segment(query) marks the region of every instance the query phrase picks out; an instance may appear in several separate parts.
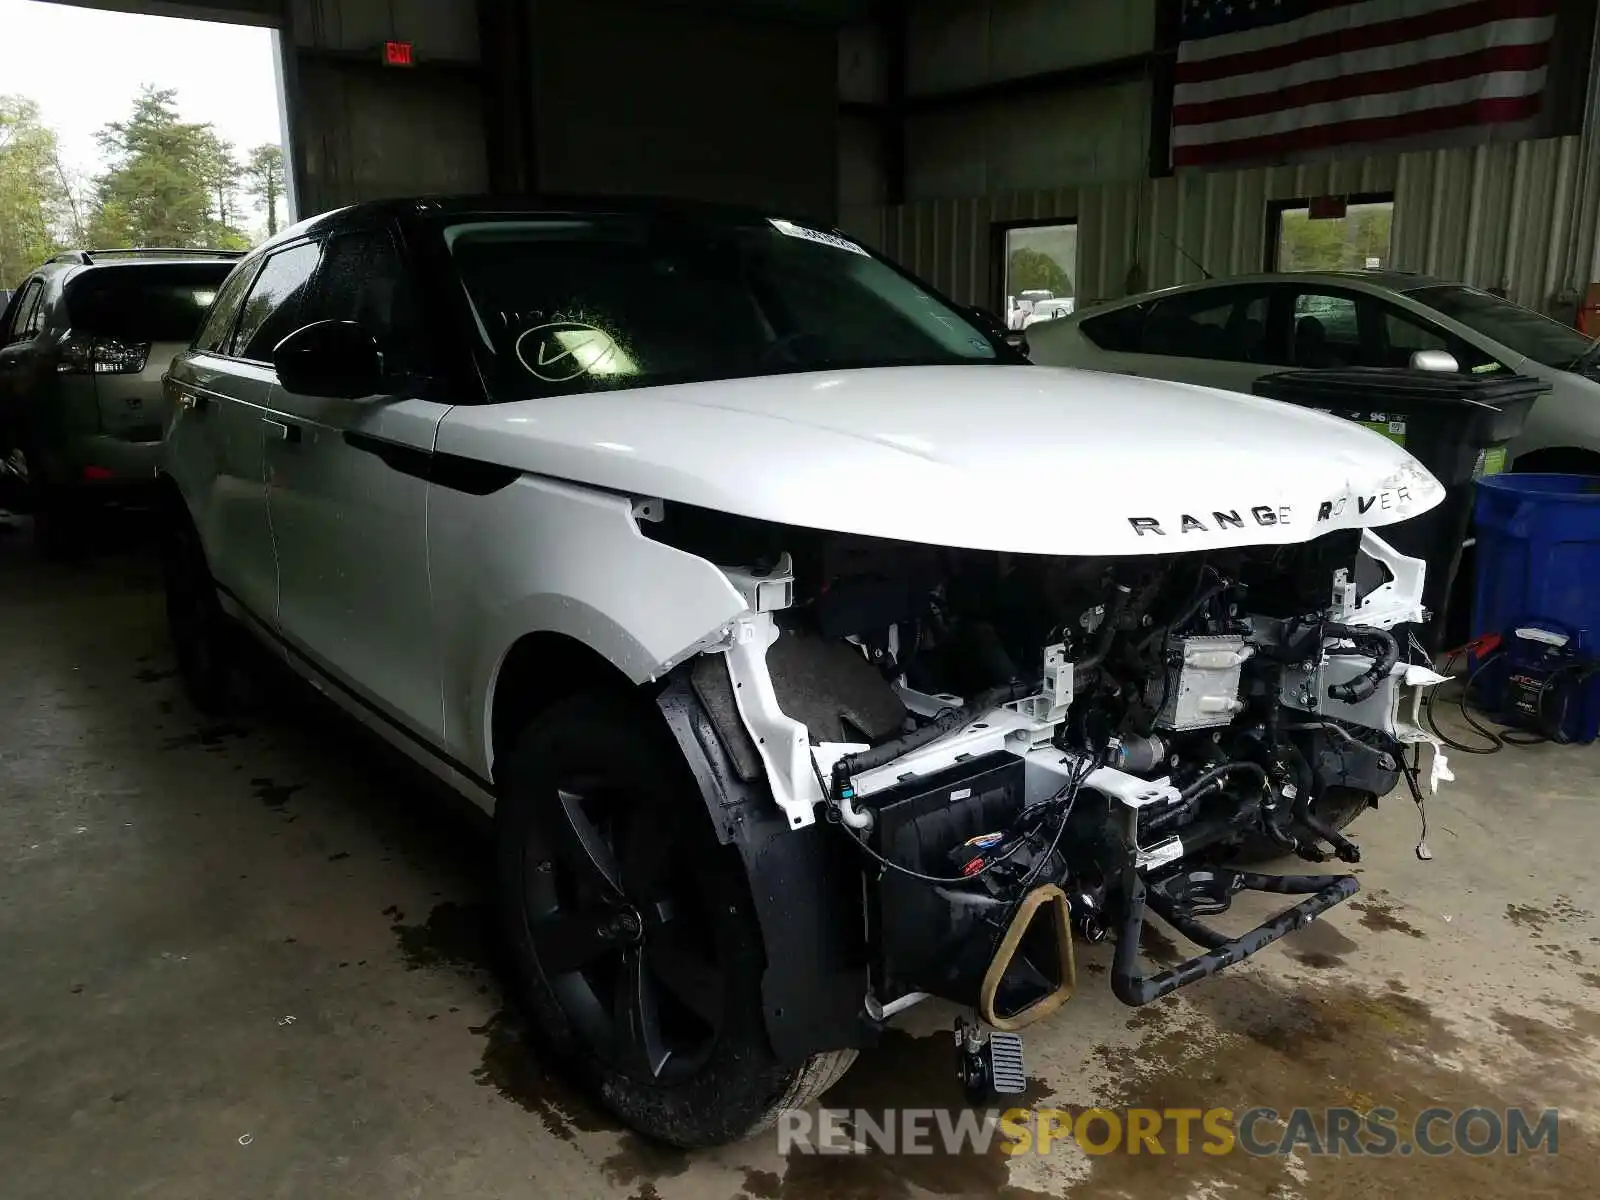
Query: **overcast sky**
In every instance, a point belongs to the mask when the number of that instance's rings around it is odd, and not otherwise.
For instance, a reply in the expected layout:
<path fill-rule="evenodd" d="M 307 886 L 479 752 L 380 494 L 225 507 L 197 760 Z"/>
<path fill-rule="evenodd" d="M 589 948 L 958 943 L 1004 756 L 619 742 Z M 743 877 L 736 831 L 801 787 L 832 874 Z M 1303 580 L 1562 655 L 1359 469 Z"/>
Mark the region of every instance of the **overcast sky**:
<path fill-rule="evenodd" d="M 68 163 L 89 174 L 102 167 L 94 133 L 106 123 L 125 117 L 142 83 L 177 89 L 177 109 L 185 120 L 210 123 L 241 150 L 281 139 L 272 31 L 257 27 L 109 12 L 35 0 L 0 0 L 0 92 L 25 95 L 40 104 L 43 120 L 57 131 Z"/>

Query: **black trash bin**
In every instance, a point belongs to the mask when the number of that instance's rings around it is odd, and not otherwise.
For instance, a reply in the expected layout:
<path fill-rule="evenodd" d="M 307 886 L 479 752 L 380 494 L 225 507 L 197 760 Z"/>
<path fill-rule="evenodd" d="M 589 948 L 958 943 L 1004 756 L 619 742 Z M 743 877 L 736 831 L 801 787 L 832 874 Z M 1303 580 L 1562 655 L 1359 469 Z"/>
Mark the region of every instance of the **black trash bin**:
<path fill-rule="evenodd" d="M 1432 618 L 1416 632 L 1430 653 L 1441 649 L 1453 584 L 1470 527 L 1474 479 L 1500 472 L 1507 466 L 1506 445 L 1520 433 L 1534 401 L 1550 389 L 1545 381 L 1514 374 L 1475 375 L 1410 369 L 1345 368 L 1280 372 L 1259 378 L 1253 386 L 1257 395 L 1327 412 L 1362 424 L 1396 441 L 1418 459 L 1447 489 L 1444 501 L 1429 512 L 1375 531 L 1399 551 L 1428 562 L 1423 600 Z"/>

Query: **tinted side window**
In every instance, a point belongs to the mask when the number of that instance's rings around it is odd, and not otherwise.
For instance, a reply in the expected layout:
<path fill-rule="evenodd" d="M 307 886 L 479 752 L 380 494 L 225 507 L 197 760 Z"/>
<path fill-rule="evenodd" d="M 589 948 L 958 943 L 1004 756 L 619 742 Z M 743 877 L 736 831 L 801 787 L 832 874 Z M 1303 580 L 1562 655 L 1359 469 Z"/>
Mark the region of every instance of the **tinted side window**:
<path fill-rule="evenodd" d="M 42 330 L 47 314 L 47 306 L 45 302 L 45 285 L 41 280 L 36 288 L 36 293 L 31 306 L 25 318 L 20 332 L 22 337 L 32 337 Z"/>
<path fill-rule="evenodd" d="M 1293 366 L 1310 369 L 1376 365 L 1363 355 L 1358 305 L 1353 296 L 1304 292 L 1296 295 L 1293 308 Z"/>
<path fill-rule="evenodd" d="M 1509 369 L 1484 351 L 1404 310 L 1383 305 L 1384 349 L 1382 366 L 1407 367 L 1412 353 L 1421 350 L 1445 350 L 1454 356 L 1462 372 L 1476 374 L 1492 373 Z"/>
<path fill-rule="evenodd" d="M 259 265 L 252 263 L 234 271 L 225 282 L 214 300 L 194 342 L 194 349 L 215 353 L 225 353 L 242 303 Z"/>
<path fill-rule="evenodd" d="M 422 339 L 414 291 L 395 244 L 387 232 L 374 230 L 336 235 L 327 242 L 318 276 L 300 311 L 301 324 L 324 319 L 356 322 L 368 330 L 377 340 L 390 370 L 405 371 L 420 366 Z"/>
<path fill-rule="evenodd" d="M 1262 361 L 1267 334 L 1268 296 L 1264 290 L 1228 288 L 1197 291 L 1157 300 L 1143 328 L 1140 350 L 1149 354 L 1244 362 Z"/>
<path fill-rule="evenodd" d="M 7 344 L 31 337 L 38 327 L 38 313 L 43 286 L 42 281 L 34 278 L 24 287 L 12 310 L 12 319 L 2 341 Z"/>
<path fill-rule="evenodd" d="M 1100 349 L 1116 352 L 1136 352 L 1140 349 L 1145 320 L 1150 308 L 1150 304 L 1138 304 L 1116 309 L 1081 321 L 1079 327 L 1086 338 Z"/>
<path fill-rule="evenodd" d="M 301 324 L 300 311 L 305 292 L 318 264 L 321 249 L 316 243 L 307 243 L 281 251 L 267 258 L 251 289 L 231 344 L 231 355 L 255 361 L 267 362 L 276 344 Z"/>

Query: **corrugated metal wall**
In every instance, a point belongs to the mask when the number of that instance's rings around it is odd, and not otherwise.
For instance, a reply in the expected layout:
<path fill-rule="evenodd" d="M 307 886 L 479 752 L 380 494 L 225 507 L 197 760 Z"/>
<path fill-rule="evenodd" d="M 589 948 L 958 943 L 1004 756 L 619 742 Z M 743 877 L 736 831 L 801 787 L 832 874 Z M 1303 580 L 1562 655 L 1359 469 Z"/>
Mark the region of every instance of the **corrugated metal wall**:
<path fill-rule="evenodd" d="M 430 0 L 294 0 L 288 7 L 293 52 L 286 86 L 294 160 L 295 212 L 307 216 L 353 202 L 389 196 L 436 192 L 484 191 L 488 178 L 482 95 L 475 73 L 479 55 L 476 4 L 441 4 Z M 385 40 L 404 38 L 413 43 L 419 66 L 415 71 L 392 71 L 381 66 L 377 51 Z"/>
<path fill-rule="evenodd" d="M 1001 194 L 982 198 L 929 200 L 898 207 L 848 206 L 840 213 L 844 228 L 964 302 L 995 305 L 999 283 L 991 273 L 994 224 L 1056 217 L 1078 221 L 1077 289 L 1081 304 L 1198 279 L 1201 273 L 1178 252 L 1179 245 L 1218 277 L 1263 269 L 1268 201 L 1315 196 L 1392 191 L 1395 197 L 1392 255 L 1395 267 L 1445 276 L 1488 288 L 1503 288 L 1511 299 L 1544 310 L 1586 270 L 1593 252 L 1594 214 L 1577 214 L 1578 137 L 1384 155 L 1232 172 L 1186 172 L 1164 179 Z"/>

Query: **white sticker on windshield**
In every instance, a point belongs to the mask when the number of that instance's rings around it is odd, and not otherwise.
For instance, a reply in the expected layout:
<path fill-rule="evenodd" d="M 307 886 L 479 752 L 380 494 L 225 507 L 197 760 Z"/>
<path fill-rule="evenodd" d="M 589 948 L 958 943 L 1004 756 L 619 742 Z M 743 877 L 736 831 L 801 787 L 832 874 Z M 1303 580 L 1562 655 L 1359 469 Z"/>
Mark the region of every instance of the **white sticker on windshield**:
<path fill-rule="evenodd" d="M 861 247 L 840 236 L 810 229 L 779 218 L 769 218 L 770 224 L 779 232 L 785 235 L 848 251 L 866 257 L 868 252 Z"/>

